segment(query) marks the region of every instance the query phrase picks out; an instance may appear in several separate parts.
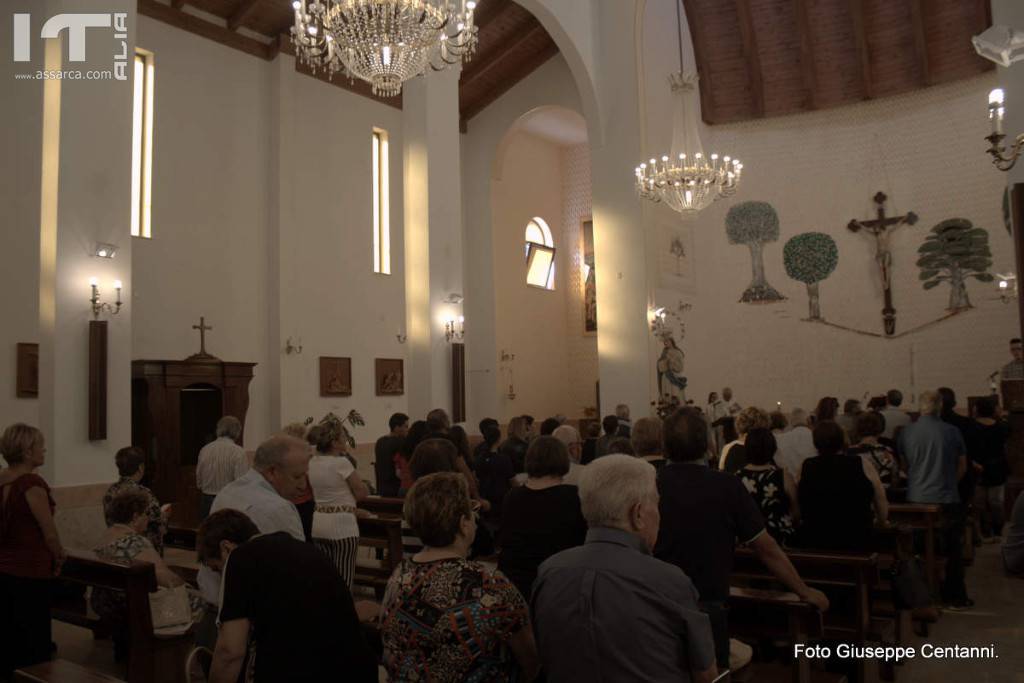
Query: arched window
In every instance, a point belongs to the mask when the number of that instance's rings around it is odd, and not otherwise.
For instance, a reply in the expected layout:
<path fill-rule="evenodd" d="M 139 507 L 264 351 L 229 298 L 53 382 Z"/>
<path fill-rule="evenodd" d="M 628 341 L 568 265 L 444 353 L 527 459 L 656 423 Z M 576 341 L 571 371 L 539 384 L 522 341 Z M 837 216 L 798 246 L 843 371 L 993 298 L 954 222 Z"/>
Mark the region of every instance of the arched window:
<path fill-rule="evenodd" d="M 525 253 L 527 264 L 527 285 L 550 290 L 554 290 L 555 266 L 555 250 L 551 230 L 545 221 L 538 217 L 533 217 L 526 226 L 525 235 Z"/>

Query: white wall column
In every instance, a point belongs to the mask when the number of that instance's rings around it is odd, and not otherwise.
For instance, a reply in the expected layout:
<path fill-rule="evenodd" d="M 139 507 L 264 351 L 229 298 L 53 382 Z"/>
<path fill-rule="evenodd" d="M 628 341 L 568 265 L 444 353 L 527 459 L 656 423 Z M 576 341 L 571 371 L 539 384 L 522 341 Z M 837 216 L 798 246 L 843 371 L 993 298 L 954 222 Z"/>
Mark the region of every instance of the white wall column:
<path fill-rule="evenodd" d="M 418 419 L 432 408 L 441 407 L 450 412 L 452 401 L 450 348 L 444 337 L 443 320 L 462 315 L 462 307 L 444 302 L 449 293 L 463 294 L 462 221 L 458 95 L 459 69 L 449 69 L 411 80 L 403 86 L 403 123 L 405 215 L 405 249 L 408 352 L 405 369 L 405 387 L 410 415 Z M 472 345 L 472 337 L 467 334 L 467 345 Z M 472 329 L 471 319 L 465 327 Z"/>
<path fill-rule="evenodd" d="M 101 11 L 127 14 L 127 80 L 68 79 L 45 82 L 43 102 L 41 192 L 39 229 L 40 247 L 40 353 L 39 410 L 40 426 L 47 439 L 48 454 L 44 474 L 53 485 L 96 483 L 116 479 L 113 454 L 131 441 L 131 306 L 123 306 L 118 316 L 101 315 L 109 321 L 108 360 L 107 440 L 88 441 L 88 322 L 91 318 L 89 278 L 98 278 L 102 301 L 114 302 L 113 280 L 123 281 L 122 301 L 131 300 L 131 172 L 133 53 L 136 11 L 132 0 L 110 0 Z M 38 36 L 43 22 L 57 14 L 97 10 L 72 0 L 51 0 L 32 12 L 32 52 L 45 53 L 46 69 L 114 71 L 114 55 L 123 51 L 113 28 L 87 28 L 85 36 L 85 62 L 69 62 L 67 30 L 45 44 Z M 97 242 L 112 243 L 119 247 L 116 259 L 100 259 L 90 256 Z"/>
<path fill-rule="evenodd" d="M 632 168 L 641 159 L 640 120 L 637 99 L 637 71 L 634 27 L 636 11 L 633 3 L 602 3 L 596 8 L 595 43 L 603 47 L 596 57 L 596 72 L 601 74 L 605 83 L 615 85 L 598 90 L 607 133 L 602 144 L 591 140 L 592 193 L 597 281 L 599 370 L 602 414 L 610 414 L 618 403 L 629 404 L 634 418 L 648 414 L 653 394 L 654 363 L 647 316 L 650 287 L 647 264 L 648 220 L 632 186 Z"/>

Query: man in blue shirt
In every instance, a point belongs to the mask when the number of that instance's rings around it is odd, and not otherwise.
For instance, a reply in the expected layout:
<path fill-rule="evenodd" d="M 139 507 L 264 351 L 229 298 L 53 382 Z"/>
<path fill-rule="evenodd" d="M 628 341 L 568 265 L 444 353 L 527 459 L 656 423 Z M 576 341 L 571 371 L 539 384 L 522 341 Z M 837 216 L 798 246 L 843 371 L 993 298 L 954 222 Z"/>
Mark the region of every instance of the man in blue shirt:
<path fill-rule="evenodd" d="M 957 486 L 967 467 L 966 448 L 962 435 L 957 428 L 942 421 L 939 415 L 942 404 L 941 396 L 936 391 L 924 391 L 920 398 L 920 419 L 903 429 L 900 435 L 900 451 L 906 464 L 908 476 L 908 502 L 942 505 L 944 515 L 943 542 L 947 559 L 946 571 L 942 587 L 942 597 L 950 610 L 962 610 L 974 605 L 966 594 L 962 553 L 965 518 L 965 508 L 960 499 Z"/>

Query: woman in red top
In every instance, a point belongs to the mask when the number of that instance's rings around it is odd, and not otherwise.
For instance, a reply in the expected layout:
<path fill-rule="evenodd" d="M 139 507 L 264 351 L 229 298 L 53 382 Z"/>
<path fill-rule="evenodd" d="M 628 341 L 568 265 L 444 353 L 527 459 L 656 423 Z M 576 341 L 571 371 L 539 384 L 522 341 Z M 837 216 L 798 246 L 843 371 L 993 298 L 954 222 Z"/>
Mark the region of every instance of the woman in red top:
<path fill-rule="evenodd" d="M 58 574 L 65 556 L 53 518 L 55 505 L 45 480 L 33 472 L 45 461 L 45 446 L 43 434 L 34 427 L 19 423 L 7 428 L 0 439 L 0 451 L 9 468 L 0 472 L 0 615 L 0 679 L 6 679 L 14 669 L 49 660 L 51 652 L 50 590 L 53 577 Z"/>

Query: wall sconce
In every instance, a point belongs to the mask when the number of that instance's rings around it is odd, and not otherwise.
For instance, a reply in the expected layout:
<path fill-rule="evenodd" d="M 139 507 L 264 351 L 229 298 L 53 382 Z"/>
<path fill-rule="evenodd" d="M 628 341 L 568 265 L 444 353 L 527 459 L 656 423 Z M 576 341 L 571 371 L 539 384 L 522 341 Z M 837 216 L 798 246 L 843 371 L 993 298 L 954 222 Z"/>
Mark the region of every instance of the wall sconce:
<path fill-rule="evenodd" d="M 405 344 L 408 339 L 407 334 L 403 334 L 400 330 L 396 335 L 396 338 L 399 344 Z"/>
<path fill-rule="evenodd" d="M 1003 131 L 1003 119 L 1005 114 L 1004 101 L 1004 91 L 998 88 L 991 91 L 989 95 L 989 116 L 992 127 L 992 133 L 985 138 L 991 145 L 987 151 L 993 158 L 993 163 L 999 170 L 1008 171 L 1013 168 L 1024 147 L 1024 134 L 1018 135 L 1008 150 L 1001 142 L 1006 137 Z"/>
<path fill-rule="evenodd" d="M 298 339 L 298 344 L 293 344 L 291 336 L 286 340 L 286 344 L 284 349 L 286 354 L 290 355 L 293 354 L 301 354 L 303 350 L 303 347 L 301 338 Z"/>
<path fill-rule="evenodd" d="M 1016 274 L 1011 273 L 1006 274 L 997 274 L 996 276 L 998 281 L 997 285 L 1000 299 L 1005 305 L 1010 302 L 1016 300 L 1018 291 Z"/>
<path fill-rule="evenodd" d="M 116 301 L 114 305 L 100 301 L 100 298 L 97 278 L 93 277 L 89 281 L 91 289 L 91 295 L 90 302 L 94 319 L 98 319 L 100 313 L 105 311 L 113 315 L 119 313 L 122 303 L 121 299 L 122 283 L 120 280 L 115 280 L 113 284 L 116 291 Z"/>
<path fill-rule="evenodd" d="M 97 243 L 92 254 L 93 257 L 110 259 L 114 258 L 118 250 L 118 246 L 107 243 Z"/>
<path fill-rule="evenodd" d="M 453 340 L 458 341 L 462 341 L 465 333 L 464 326 L 464 316 L 460 316 L 456 319 L 448 319 L 445 323 L 445 337 L 447 342 L 451 343 Z"/>

